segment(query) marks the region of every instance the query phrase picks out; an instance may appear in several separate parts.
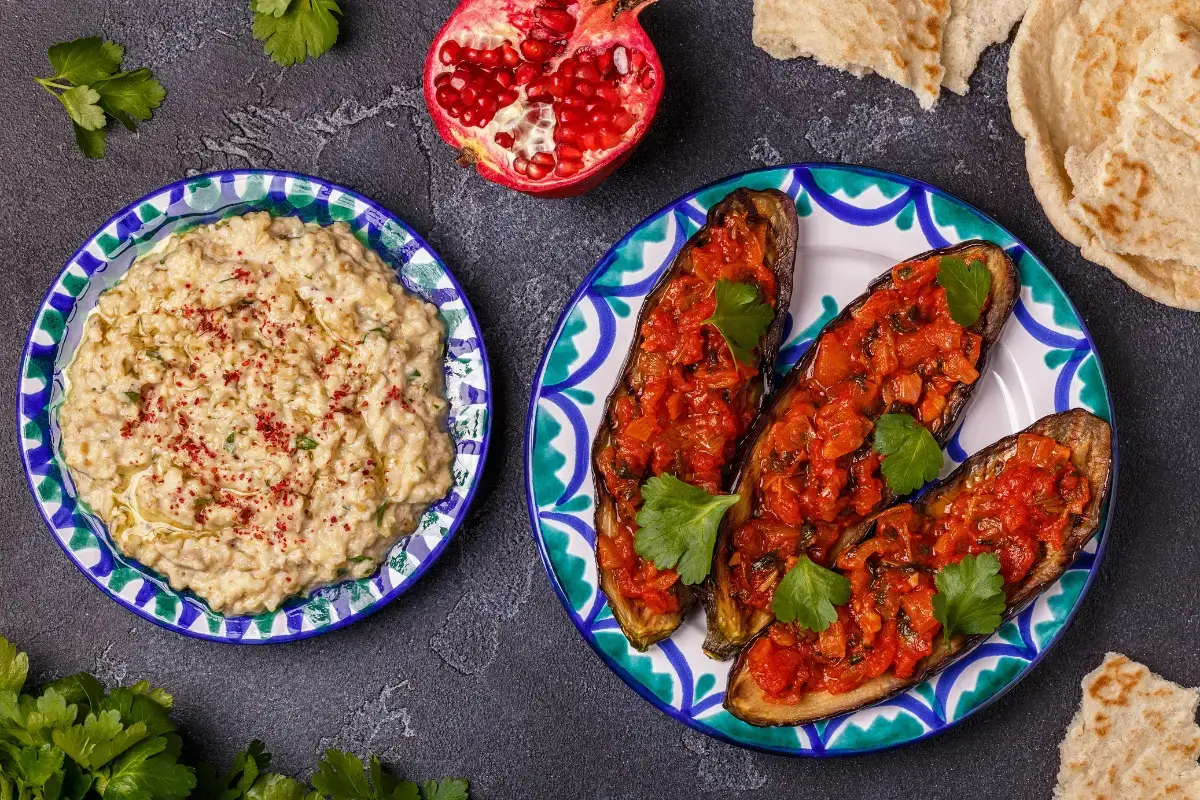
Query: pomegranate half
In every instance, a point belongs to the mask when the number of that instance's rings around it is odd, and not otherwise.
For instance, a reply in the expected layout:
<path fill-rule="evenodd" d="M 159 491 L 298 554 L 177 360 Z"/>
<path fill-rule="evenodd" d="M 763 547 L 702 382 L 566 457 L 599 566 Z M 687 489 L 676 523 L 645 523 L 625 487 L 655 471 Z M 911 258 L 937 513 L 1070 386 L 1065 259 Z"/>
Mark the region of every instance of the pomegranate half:
<path fill-rule="evenodd" d="M 442 138 L 460 151 L 459 164 L 475 166 L 486 179 L 536 196 L 563 197 L 581 194 L 598 185 L 630 155 L 651 123 L 663 91 L 664 77 L 659 57 L 636 16 L 655 0 L 463 0 L 434 39 L 425 63 L 424 92 L 434 124 Z"/>

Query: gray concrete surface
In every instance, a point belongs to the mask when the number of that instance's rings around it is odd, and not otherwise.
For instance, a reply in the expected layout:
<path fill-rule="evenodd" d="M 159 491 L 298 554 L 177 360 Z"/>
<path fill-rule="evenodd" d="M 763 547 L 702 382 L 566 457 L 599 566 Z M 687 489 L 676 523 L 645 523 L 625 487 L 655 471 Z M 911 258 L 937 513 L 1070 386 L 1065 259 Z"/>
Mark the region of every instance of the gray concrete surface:
<path fill-rule="evenodd" d="M 665 0 L 642 15 L 668 69 L 669 90 L 651 133 L 628 164 L 591 195 L 565 202 L 538 201 L 501 189 L 454 165 L 453 154 L 432 131 L 419 87 L 425 49 L 454 0 L 347 0 L 343 38 L 326 57 L 289 70 L 277 69 L 250 37 L 246 0 L 0 0 L 0 80 L 5 114 L 0 129 L 0 404 L 0 631 L 29 651 L 39 677 L 90 669 L 111 682 L 147 678 L 175 691 L 178 715 L 201 756 L 225 760 L 251 737 L 265 737 L 283 770 L 306 774 L 325 745 L 377 752 L 413 777 L 458 773 L 472 778 L 476 798 L 706 798 L 710 797 L 1049 798 L 1057 763 L 1056 746 L 1078 702 L 1078 681 L 1110 649 L 1124 652 L 1183 684 L 1200 684 L 1200 597 L 1193 579 L 1200 553 L 1200 494 L 1195 488 L 1200 317 L 1153 304 L 1086 261 L 1053 231 L 1031 193 L 1005 99 L 1006 45 L 989 50 L 966 98 L 948 97 L 934 114 L 922 112 L 910 94 L 878 79 L 858 80 L 805 62 L 777 63 L 751 45 L 748 1 Z M 1122 455 L 1118 512 L 1100 578 L 1066 637 L 1018 689 L 947 735 L 894 752 L 843 760 L 809 761 L 762 755 L 709 739 L 665 717 L 626 688 L 578 638 L 541 571 L 525 513 L 521 449 L 529 387 L 542 347 L 570 292 L 608 246 L 646 214 L 697 185 L 753 166 L 800 160 L 837 160 L 895 170 L 939 185 L 996 216 L 1042 256 L 1078 305 L 1095 335 L 1113 389 Z M 264 648 L 211 645 L 158 629 L 115 605 L 85 580 L 51 541 L 24 486 L 11 427 L 14 372 L 30 320 L 52 277 L 81 241 L 120 206 L 191 171 L 243 166 L 302 170 L 353 187 L 397 212 L 425 236 L 457 273 L 480 316 L 492 360 L 498 413 L 487 487 L 447 555 L 409 594 L 366 621 L 311 641 Z M 29 79 L 48 70 L 45 50 L 55 42 L 93 33 L 125 43 L 130 65 L 150 65 L 171 92 L 161 110 L 137 137 L 114 132 L 105 161 L 89 163 L 76 152 L 63 110 Z"/>

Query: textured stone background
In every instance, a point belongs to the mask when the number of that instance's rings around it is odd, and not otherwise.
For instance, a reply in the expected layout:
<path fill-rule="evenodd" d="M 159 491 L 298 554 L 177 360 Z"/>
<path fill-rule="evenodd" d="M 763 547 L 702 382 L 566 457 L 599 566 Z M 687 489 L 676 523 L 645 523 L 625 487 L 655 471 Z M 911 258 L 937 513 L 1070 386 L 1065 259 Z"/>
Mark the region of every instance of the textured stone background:
<path fill-rule="evenodd" d="M 301 170 L 353 187 L 395 211 L 424 235 L 454 269 L 479 313 L 491 354 L 498 412 L 486 487 L 446 556 L 412 591 L 380 613 L 343 631 L 299 643 L 265 648 L 213 645 L 160 630 L 123 610 L 86 582 L 51 541 L 24 486 L 11 427 L 0 438 L 0 631 L 29 651 L 40 677 L 87 669 L 112 682 L 148 678 L 176 692 L 178 715 L 204 758 L 225 759 L 252 737 L 265 737 L 284 771 L 307 772 L 326 745 L 378 752 L 414 777 L 458 773 L 472 778 L 476 798 L 677 798 L 781 796 L 1048 798 L 1057 766 L 1056 746 L 1078 702 L 1078 681 L 1109 650 L 1121 650 L 1183 684 L 1200 684 L 1200 601 L 1191 572 L 1200 554 L 1200 495 L 1195 488 L 1200 317 L 1156 306 L 1084 260 L 1053 231 L 1031 193 L 1005 99 L 1006 45 L 990 49 L 966 99 L 949 96 L 934 114 L 922 112 L 910 94 L 878 79 L 857 80 L 807 62 L 777 63 L 751 45 L 748 1 L 666 0 L 642 15 L 668 69 L 669 90 L 649 138 L 624 168 L 586 198 L 544 203 L 498 188 L 459 168 L 430 125 L 419 87 L 425 48 L 455 0 L 347 0 L 342 40 L 322 59 L 285 71 L 274 66 L 250 37 L 246 0 L 0 0 L 0 79 L 6 119 L 0 130 L 1 418 L 11 422 L 14 372 L 27 329 L 48 283 L 80 242 L 122 205 L 191 171 L 253 166 Z M 648 213 L 696 186 L 746 168 L 799 160 L 845 161 L 894 170 L 937 184 L 996 216 L 1042 256 L 1078 305 L 1097 340 L 1114 394 L 1122 457 L 1117 519 L 1099 580 L 1066 637 L 1017 689 L 949 734 L 892 753 L 817 762 L 766 756 L 708 739 L 653 710 L 604 667 L 575 633 L 541 570 L 526 518 L 521 474 L 524 409 L 538 356 L 569 293 L 607 247 Z M 44 50 L 54 42 L 97 33 L 128 45 L 128 65 L 150 65 L 171 92 L 159 114 L 137 137 L 116 131 L 104 162 L 86 162 L 76 151 L 63 110 L 29 79 L 49 69 Z"/>

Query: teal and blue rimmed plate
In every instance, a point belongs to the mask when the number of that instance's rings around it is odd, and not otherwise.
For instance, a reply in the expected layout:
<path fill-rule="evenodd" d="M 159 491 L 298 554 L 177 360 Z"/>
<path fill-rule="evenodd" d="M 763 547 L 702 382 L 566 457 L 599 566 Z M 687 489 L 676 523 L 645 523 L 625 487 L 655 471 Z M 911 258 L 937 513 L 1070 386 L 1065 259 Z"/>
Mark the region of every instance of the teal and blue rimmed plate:
<path fill-rule="evenodd" d="M 704 224 L 707 210 L 735 188 L 780 189 L 793 198 L 801 221 L 795 285 L 777 371 L 781 376 L 802 356 L 821 327 L 864 290 L 869 281 L 908 256 L 972 239 L 985 239 L 1004 247 L 1019 268 L 1022 286 L 1015 313 L 989 357 L 989 366 L 947 450 L 946 474 L 970 454 L 1048 414 L 1080 406 L 1111 422 L 1111 405 L 1100 360 L 1083 320 L 1044 264 L 1007 230 L 973 207 L 929 185 L 894 174 L 843 165 L 801 164 L 745 173 L 695 191 L 648 217 L 610 250 L 571 298 L 550 340 L 533 385 L 526 430 L 526 484 L 530 521 L 549 577 L 573 624 L 605 663 L 648 702 L 691 727 L 736 744 L 797 756 L 845 755 L 885 749 L 920 740 L 953 726 L 999 697 L 1027 674 L 1063 633 L 1095 577 L 1107 539 L 1114 485 L 1102 529 L 1062 577 L 981 645 L 937 675 L 906 692 L 865 709 L 817 723 L 793 727 L 757 728 L 733 718 L 722 706 L 729 664 L 703 655 L 704 615 L 699 608 L 673 636 L 642 654 L 627 644 L 599 588 L 594 559 L 594 495 L 589 454 L 605 405 L 633 340 L 640 305 L 686 240 Z"/>
<path fill-rule="evenodd" d="M 55 280 L 36 315 L 22 354 L 17 390 L 17 439 L 30 491 L 53 537 L 85 576 L 125 608 L 158 625 L 197 638 L 236 643 L 285 642 L 337 629 L 373 612 L 406 591 L 444 551 L 465 516 L 477 489 L 487 454 L 492 413 L 488 362 L 478 322 L 458 282 L 433 250 L 395 215 L 355 192 L 309 176 L 266 170 L 239 170 L 199 175 L 170 184 L 123 208 L 82 245 Z M 322 588 L 307 597 L 293 598 L 274 611 L 252 616 L 225 616 L 214 612 L 191 592 L 175 592 L 161 575 L 124 556 L 113 544 L 102 522 L 80 503 L 61 455 L 56 411 L 63 398 L 62 373 L 79 341 L 85 320 L 101 292 L 116 282 L 136 259 L 172 233 L 255 210 L 327 225 L 344 220 L 364 245 L 374 250 L 393 268 L 408 291 L 436 305 L 448 332 L 444 371 L 449 410 L 448 423 L 456 448 L 451 491 L 424 514 L 416 531 L 393 546 L 386 562 L 375 575 Z"/>

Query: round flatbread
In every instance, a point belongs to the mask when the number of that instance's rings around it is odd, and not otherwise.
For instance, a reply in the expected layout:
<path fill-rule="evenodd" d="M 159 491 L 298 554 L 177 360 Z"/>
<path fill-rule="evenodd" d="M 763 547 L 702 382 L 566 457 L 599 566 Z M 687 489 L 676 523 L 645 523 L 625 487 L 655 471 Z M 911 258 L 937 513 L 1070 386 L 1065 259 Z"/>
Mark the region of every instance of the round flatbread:
<path fill-rule="evenodd" d="M 1152 152 L 1155 156 L 1146 166 L 1152 172 L 1180 159 L 1191 164 L 1187 141 L 1142 147 L 1143 140 L 1152 127 L 1139 120 L 1145 105 L 1129 95 L 1142 63 L 1149 69 L 1155 53 L 1144 53 L 1143 43 L 1164 26 L 1164 17 L 1194 28 L 1200 26 L 1200 0 L 1035 0 L 1016 38 L 1010 59 L 1008 92 L 1014 126 L 1026 140 L 1026 159 L 1031 184 L 1049 219 L 1064 237 L 1081 248 L 1085 257 L 1104 266 L 1141 293 L 1170 305 L 1200 311 L 1200 265 L 1187 260 L 1187 251 L 1177 259 L 1162 258 L 1162 248 L 1148 247 L 1157 226 L 1167 232 L 1169 219 L 1140 219 L 1145 214 L 1117 190 L 1102 198 L 1097 197 L 1097 185 L 1106 190 L 1099 169 L 1117 149 Z M 1138 216 L 1142 245 L 1131 245 L 1134 236 L 1099 235 L 1094 225 L 1107 204 L 1116 215 Z M 1198 194 L 1200 186 L 1180 186 L 1179 176 L 1162 173 L 1154 185 Z M 1093 184 L 1080 198 L 1067 166 L 1069 150 L 1077 177 L 1092 176 Z M 1186 103 L 1186 82 L 1172 81 L 1171 90 L 1178 101 Z M 1171 207 L 1168 197 L 1154 197 L 1149 205 L 1164 209 Z M 1083 205 L 1090 205 L 1101 213 L 1089 214 Z"/>

